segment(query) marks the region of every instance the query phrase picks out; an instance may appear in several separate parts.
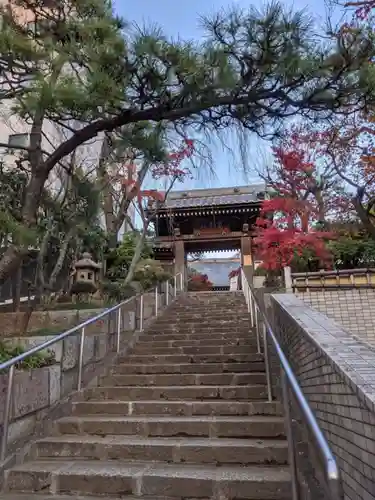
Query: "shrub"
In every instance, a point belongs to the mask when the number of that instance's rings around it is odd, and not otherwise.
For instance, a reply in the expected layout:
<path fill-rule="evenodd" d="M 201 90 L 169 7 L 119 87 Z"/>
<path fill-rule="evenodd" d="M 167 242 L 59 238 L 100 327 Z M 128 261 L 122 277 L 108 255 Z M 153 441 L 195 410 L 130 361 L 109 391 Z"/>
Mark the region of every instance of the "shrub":
<path fill-rule="evenodd" d="M 229 272 L 228 277 L 230 279 L 236 276 L 239 276 L 240 274 L 241 269 L 239 266 L 239 268 L 232 270 Z"/>
<path fill-rule="evenodd" d="M 122 281 L 118 280 L 114 281 L 106 280 L 100 284 L 101 291 L 103 295 L 108 301 L 117 303 L 125 300 L 135 295 L 135 290 L 129 285 L 124 285 Z"/>
<path fill-rule="evenodd" d="M 143 290 L 146 290 L 151 287 L 159 283 L 165 282 L 167 280 L 172 278 L 172 275 L 164 270 L 164 268 L 156 261 L 152 259 L 143 259 L 137 264 L 136 269 L 134 275 L 134 280 L 140 283 Z"/>
<path fill-rule="evenodd" d="M 84 294 L 82 295 L 92 294 L 96 292 L 97 291 L 97 287 L 93 282 L 89 281 L 83 282 L 78 281 L 73 284 L 71 288 L 71 294 L 79 295 Z"/>
<path fill-rule="evenodd" d="M 188 285 L 188 289 L 191 291 L 207 291 L 212 290 L 213 286 L 212 282 L 208 281 L 208 276 L 205 274 L 195 274 L 190 280 Z"/>
<path fill-rule="evenodd" d="M 28 357 L 24 360 L 16 365 L 16 369 L 31 369 L 40 368 L 54 364 L 56 361 L 54 353 L 50 352 L 39 352 Z M 28 350 L 24 347 L 19 345 L 15 346 L 3 341 L 0 341 L 0 364 L 7 361 L 26 352 Z"/>

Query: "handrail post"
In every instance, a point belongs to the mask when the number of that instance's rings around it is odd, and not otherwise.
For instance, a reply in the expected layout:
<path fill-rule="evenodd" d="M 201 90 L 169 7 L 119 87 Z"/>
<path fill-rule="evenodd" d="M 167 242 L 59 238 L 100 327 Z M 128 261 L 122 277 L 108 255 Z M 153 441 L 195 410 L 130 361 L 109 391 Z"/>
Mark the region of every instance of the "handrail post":
<path fill-rule="evenodd" d="M 13 365 L 9 368 L 8 377 L 8 382 L 7 387 L 6 398 L 3 421 L 3 429 L 1 447 L 1 455 L 0 457 L 1 461 L 4 461 L 6 457 L 8 443 L 9 425 L 11 409 L 12 395 L 13 383 L 14 379 L 15 365 Z"/>
<path fill-rule="evenodd" d="M 166 291 L 166 306 L 170 305 L 169 304 L 169 280 L 166 281 L 166 287 L 165 285 Z"/>
<path fill-rule="evenodd" d="M 141 332 L 143 329 L 143 315 L 144 303 L 143 305 L 144 300 L 144 296 L 143 293 L 140 297 L 140 324 L 139 328 Z"/>
<path fill-rule="evenodd" d="M 78 375 L 77 390 L 80 391 L 82 387 L 83 371 L 83 360 L 84 348 L 85 332 L 85 328 L 84 326 L 81 330 L 80 341 L 79 350 L 78 371 Z"/>
<path fill-rule="evenodd" d="M 183 276 L 181 272 L 180 274 L 180 289 L 182 293 L 183 290 Z"/>
<path fill-rule="evenodd" d="M 256 332 L 257 350 L 258 354 L 261 354 L 260 332 L 260 328 L 259 321 L 258 312 L 260 312 L 254 301 L 254 308 L 255 324 Z"/>
<path fill-rule="evenodd" d="M 248 301 L 248 308 L 250 313 L 251 327 L 254 328 L 254 313 L 253 300 L 252 293 L 249 287 L 247 285 Z"/>
<path fill-rule="evenodd" d="M 281 379 L 284 413 L 286 424 L 286 429 L 288 444 L 288 450 L 289 464 L 291 469 L 292 495 L 292 500 L 300 500 L 299 491 L 295 447 L 293 435 L 293 428 L 290 405 L 289 391 L 286 374 L 283 368 L 281 368 Z"/>
<path fill-rule="evenodd" d="M 271 402 L 273 401 L 272 388 L 271 372 L 271 368 L 269 356 L 268 342 L 267 335 L 267 328 L 265 324 L 265 323 L 262 324 L 263 330 L 263 336 L 264 352 L 264 356 L 266 371 L 267 389 L 268 401 Z"/>
<path fill-rule="evenodd" d="M 175 275 L 174 278 L 174 297 L 178 296 L 177 295 L 177 275 Z"/>
<path fill-rule="evenodd" d="M 117 315 L 117 331 L 116 348 L 116 352 L 119 353 L 120 351 L 120 345 L 121 327 L 121 306 L 118 310 Z"/>
<path fill-rule="evenodd" d="M 158 316 L 158 286 L 156 286 L 155 291 L 155 316 Z"/>

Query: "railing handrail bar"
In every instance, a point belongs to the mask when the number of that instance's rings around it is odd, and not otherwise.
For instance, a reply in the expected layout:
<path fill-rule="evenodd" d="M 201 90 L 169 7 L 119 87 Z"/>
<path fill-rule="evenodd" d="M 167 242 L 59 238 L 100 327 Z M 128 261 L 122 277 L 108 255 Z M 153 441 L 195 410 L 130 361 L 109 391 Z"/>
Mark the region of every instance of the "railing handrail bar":
<path fill-rule="evenodd" d="M 66 338 L 97 321 L 117 310 L 133 300 L 154 290 L 155 286 L 143 292 L 141 292 L 110 308 L 106 309 L 101 313 L 59 334 L 54 336 L 49 340 L 32 348 L 25 352 L 0 364 L 0 371 L 5 370 L 16 364 L 21 362 L 30 356 L 35 354 L 45 349 Z M 172 279 L 176 278 L 182 273 L 177 273 L 165 282 L 168 282 Z"/>
<path fill-rule="evenodd" d="M 340 472 L 336 460 L 324 435 L 320 428 L 315 416 L 310 407 L 308 402 L 305 397 L 291 366 L 281 347 L 265 314 L 262 310 L 257 299 L 253 289 L 249 284 L 244 272 L 242 273 L 254 301 L 261 315 L 267 330 L 276 350 L 278 358 L 299 406 L 317 443 L 325 463 L 326 475 L 329 482 L 333 481 L 335 482 L 340 480 Z"/>

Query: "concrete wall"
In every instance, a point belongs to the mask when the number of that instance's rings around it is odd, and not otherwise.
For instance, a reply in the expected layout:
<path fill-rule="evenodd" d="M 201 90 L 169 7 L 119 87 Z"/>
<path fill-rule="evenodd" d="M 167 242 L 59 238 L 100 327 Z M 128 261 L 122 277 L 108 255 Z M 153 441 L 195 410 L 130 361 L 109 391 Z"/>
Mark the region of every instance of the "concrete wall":
<path fill-rule="evenodd" d="M 272 296 L 272 322 L 282 347 L 289 360 L 302 388 L 331 447 L 338 460 L 341 471 L 345 500 L 368 500 L 374 498 L 375 486 L 375 351 L 357 340 L 331 319 L 308 306 L 292 294 L 278 294 Z M 318 484 L 323 484 L 321 476 L 322 470 L 311 435 L 302 423 L 299 412 L 293 404 L 293 412 L 295 419 L 294 433 L 298 446 L 298 466 L 300 475 L 310 487 L 310 493 L 302 498 L 327 499 Z"/>
<path fill-rule="evenodd" d="M 24 439 L 28 439 L 34 432 L 38 425 L 43 425 L 44 420 L 54 406 L 65 399 L 77 389 L 79 360 L 80 332 L 52 345 L 48 350 L 54 353 L 55 363 L 50 366 L 29 370 L 17 370 L 15 375 L 10 419 L 9 438 L 10 451 Z M 103 367 L 103 363 L 107 363 L 116 353 L 117 333 L 115 312 L 110 316 L 97 321 L 96 326 L 86 327 L 83 354 L 83 386 L 95 382 L 95 378 Z M 140 301 L 127 303 L 122 309 L 121 350 L 132 344 L 136 338 L 134 332 L 139 326 Z M 146 328 L 155 316 L 155 294 L 144 294 L 143 324 Z M 8 378 L 7 374 L 0 374 L 0 423 L 2 428 Z M 40 345 L 52 337 L 30 336 L 19 339 L 10 339 L 9 341 L 29 347 Z M 166 302 L 165 294 L 159 294 L 159 310 L 165 306 Z M 171 287 L 169 298 L 171 303 L 173 290 Z"/>
<path fill-rule="evenodd" d="M 305 303 L 338 322 L 342 327 L 365 341 L 375 344 L 375 289 L 352 289 L 350 290 L 338 290 L 330 291 L 326 290 L 299 292 L 296 293 Z"/>
<path fill-rule="evenodd" d="M 27 334 L 34 331 L 44 328 L 59 328 L 63 331 L 87 319 L 100 313 L 104 309 L 91 309 L 87 310 L 64 310 L 42 311 L 34 311 L 31 315 L 28 327 Z M 0 313 L 1 328 L 0 337 L 15 337 L 19 336 L 20 329 L 22 326 L 25 312 L 14 313 L 10 312 L 8 313 Z"/>

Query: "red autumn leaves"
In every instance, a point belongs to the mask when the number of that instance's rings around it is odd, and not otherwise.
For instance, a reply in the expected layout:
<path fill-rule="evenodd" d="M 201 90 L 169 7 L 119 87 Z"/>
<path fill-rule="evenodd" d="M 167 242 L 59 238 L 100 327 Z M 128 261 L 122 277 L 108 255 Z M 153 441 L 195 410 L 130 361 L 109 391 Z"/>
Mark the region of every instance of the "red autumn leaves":
<path fill-rule="evenodd" d="M 191 175 L 189 168 L 181 168 L 181 163 L 186 159 L 191 157 L 194 151 L 194 141 L 190 139 L 184 139 L 184 140 L 179 150 L 175 152 L 169 153 L 167 160 L 168 161 L 158 164 L 151 165 L 150 172 L 154 179 L 159 179 L 167 177 L 171 179 L 175 179 L 182 181 L 187 176 Z M 139 205 L 145 197 L 149 199 L 149 200 L 164 201 L 165 197 L 165 193 L 152 189 L 146 190 L 142 190 L 139 182 L 136 177 L 136 165 L 129 165 L 127 168 L 128 175 L 122 178 L 122 185 L 124 189 L 128 190 L 130 199 L 137 197 Z"/>
<path fill-rule="evenodd" d="M 257 258 L 263 262 L 263 267 L 271 270 L 280 269 L 291 264 L 294 258 L 301 256 L 307 251 L 323 263 L 328 263 L 330 255 L 326 248 L 326 241 L 332 236 L 328 233 L 314 228 L 314 224 L 319 218 L 319 210 L 314 195 L 310 196 L 319 186 L 319 180 L 314 162 L 311 159 L 311 154 L 303 137 L 292 133 L 288 142 L 273 149 L 275 164 L 273 170 L 274 179 L 271 189 L 272 197 L 262 203 L 261 212 L 256 224 L 255 239 Z"/>

